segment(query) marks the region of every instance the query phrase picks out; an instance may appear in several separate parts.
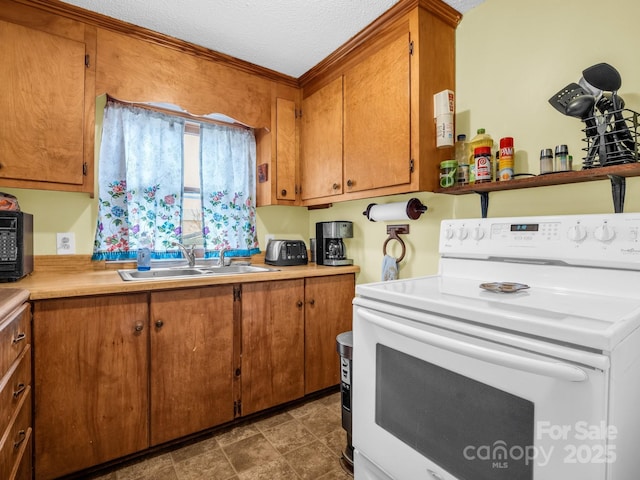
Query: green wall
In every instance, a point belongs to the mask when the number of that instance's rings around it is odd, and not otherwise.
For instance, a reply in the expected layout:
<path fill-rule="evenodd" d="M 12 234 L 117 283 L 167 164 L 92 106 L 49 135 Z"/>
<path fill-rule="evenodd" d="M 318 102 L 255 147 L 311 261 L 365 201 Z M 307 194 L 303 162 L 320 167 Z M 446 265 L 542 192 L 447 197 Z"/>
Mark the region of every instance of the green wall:
<path fill-rule="evenodd" d="M 628 107 L 640 112 L 640 64 L 637 60 L 636 33 L 640 17 L 640 3 L 635 0 L 613 0 L 607 4 L 594 0 L 539 0 L 533 3 L 508 0 L 487 0 L 464 16 L 456 35 L 456 132 L 473 136 L 477 128 L 486 128 L 496 141 L 503 136 L 514 136 L 516 153 L 516 173 L 538 173 L 539 150 L 563 143 L 567 144 L 574 159 L 574 168 L 580 168 L 582 122 L 560 114 L 546 101 L 565 85 L 578 80 L 583 69 L 600 62 L 610 63 L 620 71 L 623 83 L 620 92 Z M 295 207 L 263 207 L 258 209 L 259 240 L 263 248 L 266 235 L 305 239 L 314 236 L 315 221 L 348 220 L 354 222 L 354 238 L 347 240 L 348 253 L 361 268 L 358 283 L 379 281 L 383 243 L 387 237 L 385 225 L 403 222 L 370 222 L 362 214 L 368 204 L 404 201 L 417 196 L 429 209 L 419 220 L 410 221 L 411 234 L 404 236 L 408 252 L 400 267 L 400 277 L 432 274 L 437 270 L 439 225 L 442 218 L 480 217 L 479 196 L 448 196 L 421 192 L 414 195 L 404 195 L 339 203 L 328 209 L 317 210 Z M 35 254 L 55 254 L 55 232 L 75 232 L 77 253 L 91 254 L 98 201 L 81 194 L 5 189 L 17 196 L 23 209 L 35 214 Z M 488 216 L 588 213 L 613 212 L 609 181 L 491 193 Z M 627 179 L 626 211 L 640 211 L 639 179 Z M 398 255 L 397 245 L 389 244 L 389 254 Z"/>

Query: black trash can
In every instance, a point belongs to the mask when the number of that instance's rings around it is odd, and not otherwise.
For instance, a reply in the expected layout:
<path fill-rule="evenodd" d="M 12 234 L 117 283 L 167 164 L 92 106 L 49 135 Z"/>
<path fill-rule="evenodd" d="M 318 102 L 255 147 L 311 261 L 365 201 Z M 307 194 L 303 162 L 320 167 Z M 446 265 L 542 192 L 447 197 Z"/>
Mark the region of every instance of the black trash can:
<path fill-rule="evenodd" d="M 353 335 L 352 331 L 340 333 L 336 338 L 337 350 L 340 356 L 341 389 L 341 402 L 342 424 L 347 433 L 347 444 L 342 454 L 341 463 L 346 470 L 353 473 L 353 456 L 352 433 L 352 383 Z"/>

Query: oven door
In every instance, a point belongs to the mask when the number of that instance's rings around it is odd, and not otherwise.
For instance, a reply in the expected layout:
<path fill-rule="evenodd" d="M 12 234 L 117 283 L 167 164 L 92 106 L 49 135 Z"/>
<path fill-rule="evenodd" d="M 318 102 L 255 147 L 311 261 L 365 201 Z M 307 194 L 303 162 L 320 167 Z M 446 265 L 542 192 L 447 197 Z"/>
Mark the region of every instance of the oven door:
<path fill-rule="evenodd" d="M 615 431 L 607 426 L 608 358 L 599 354 L 528 338 L 524 339 L 507 332 L 488 332 L 486 337 L 461 333 L 455 328 L 465 326 L 454 320 L 396 307 L 378 310 L 359 306 L 358 298 L 354 301 L 353 398 L 353 438 L 356 480 L 413 480 L 422 479 L 463 480 L 556 480 L 560 479 L 605 480 L 608 463 L 615 460 Z M 554 351 L 554 356 L 537 353 Z"/>

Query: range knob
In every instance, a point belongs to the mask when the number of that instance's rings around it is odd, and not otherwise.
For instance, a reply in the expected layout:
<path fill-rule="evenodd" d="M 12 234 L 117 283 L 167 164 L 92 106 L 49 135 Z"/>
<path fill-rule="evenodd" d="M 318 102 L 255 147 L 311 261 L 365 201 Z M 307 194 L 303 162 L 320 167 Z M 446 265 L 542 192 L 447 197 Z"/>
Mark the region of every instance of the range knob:
<path fill-rule="evenodd" d="M 570 227 L 567 233 L 568 238 L 572 241 L 577 242 L 584 240 L 587 234 L 586 229 L 579 224 L 577 224 L 571 227 Z"/>
<path fill-rule="evenodd" d="M 467 238 L 468 234 L 468 232 L 466 228 L 465 227 L 461 227 L 457 229 L 456 235 L 459 240 L 463 240 Z"/>
<path fill-rule="evenodd" d="M 603 242 L 607 242 L 611 241 L 615 237 L 615 233 L 614 229 L 610 227 L 605 223 L 603 225 L 596 228 L 594 232 L 594 237 L 599 241 Z"/>
<path fill-rule="evenodd" d="M 454 235 L 454 231 L 451 227 L 447 227 L 445 230 L 445 238 L 448 240 L 452 239 Z"/>
<path fill-rule="evenodd" d="M 482 239 L 484 237 L 484 233 L 483 229 L 479 226 L 478 226 L 474 228 L 472 232 L 472 238 L 477 241 Z"/>

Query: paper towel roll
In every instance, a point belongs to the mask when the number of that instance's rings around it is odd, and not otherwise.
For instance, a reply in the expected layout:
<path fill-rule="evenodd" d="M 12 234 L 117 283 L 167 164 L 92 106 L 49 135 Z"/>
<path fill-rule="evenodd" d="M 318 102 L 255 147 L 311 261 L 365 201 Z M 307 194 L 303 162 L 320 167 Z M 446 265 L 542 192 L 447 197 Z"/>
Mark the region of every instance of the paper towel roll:
<path fill-rule="evenodd" d="M 413 198 L 406 202 L 399 202 L 380 205 L 371 203 L 363 214 L 371 221 L 380 221 L 403 220 L 409 219 L 416 220 L 428 209 L 417 198 Z"/>

